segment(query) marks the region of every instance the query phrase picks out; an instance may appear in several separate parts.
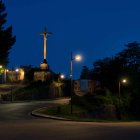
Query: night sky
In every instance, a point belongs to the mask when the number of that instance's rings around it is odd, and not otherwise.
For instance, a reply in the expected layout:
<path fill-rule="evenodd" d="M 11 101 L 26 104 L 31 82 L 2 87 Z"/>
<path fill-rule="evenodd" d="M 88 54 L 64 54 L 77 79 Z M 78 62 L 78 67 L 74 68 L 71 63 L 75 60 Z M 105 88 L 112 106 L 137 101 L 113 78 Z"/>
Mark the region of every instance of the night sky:
<path fill-rule="evenodd" d="M 17 36 L 17 40 L 11 51 L 10 56 L 10 62 L 9 67 L 18 67 L 21 65 L 28 65 L 39 66 L 43 59 L 43 37 L 38 34 L 44 31 L 44 27 L 46 26 L 48 31 L 53 32 L 53 35 L 49 36 L 47 42 L 47 60 L 49 64 L 51 69 L 57 73 L 60 72 L 69 75 L 70 52 L 72 51 L 73 55 L 77 54 L 82 54 L 83 60 L 80 62 L 73 62 L 73 74 L 74 78 L 79 78 L 83 64 L 91 68 L 94 61 L 101 58 L 107 57 L 111 57 L 125 48 L 124 44 L 134 41 L 140 42 L 140 0 L 3 0 L 6 6 L 6 12 L 8 13 L 6 26 L 13 25 L 13 34 Z"/>

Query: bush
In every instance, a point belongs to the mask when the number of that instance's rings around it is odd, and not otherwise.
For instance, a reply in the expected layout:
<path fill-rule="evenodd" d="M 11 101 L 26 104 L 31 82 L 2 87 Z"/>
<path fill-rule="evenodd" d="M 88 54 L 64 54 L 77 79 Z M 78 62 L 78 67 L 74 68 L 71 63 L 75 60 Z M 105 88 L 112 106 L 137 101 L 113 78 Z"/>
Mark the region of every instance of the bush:
<path fill-rule="evenodd" d="M 39 85 L 35 83 L 33 84 L 32 84 L 26 87 L 18 89 L 18 90 L 13 93 L 14 95 L 14 100 L 31 100 L 40 99 L 44 99 L 48 98 L 48 94 L 49 90 L 48 86 L 40 85 Z"/>
<path fill-rule="evenodd" d="M 113 97 L 109 91 L 105 92 L 103 94 L 99 94 L 99 96 L 96 92 L 96 94 L 87 94 L 81 97 L 75 95 L 73 99 L 73 102 L 74 104 L 83 108 L 87 111 L 90 117 L 99 118 L 110 118 L 115 119 L 116 117 L 116 109 L 113 101 Z"/>

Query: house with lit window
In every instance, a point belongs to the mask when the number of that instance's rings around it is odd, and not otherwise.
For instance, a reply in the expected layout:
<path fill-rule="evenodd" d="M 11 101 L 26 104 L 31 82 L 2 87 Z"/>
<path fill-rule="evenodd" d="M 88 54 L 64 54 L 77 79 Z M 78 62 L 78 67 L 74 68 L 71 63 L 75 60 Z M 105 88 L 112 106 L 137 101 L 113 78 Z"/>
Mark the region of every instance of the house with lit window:
<path fill-rule="evenodd" d="M 31 70 L 32 66 L 30 65 L 28 66 L 20 66 L 19 68 L 13 69 L 14 68 L 10 69 L 7 69 L 5 75 L 6 82 L 15 82 L 24 81 L 26 78 L 26 73 L 30 72 L 28 71 Z"/>

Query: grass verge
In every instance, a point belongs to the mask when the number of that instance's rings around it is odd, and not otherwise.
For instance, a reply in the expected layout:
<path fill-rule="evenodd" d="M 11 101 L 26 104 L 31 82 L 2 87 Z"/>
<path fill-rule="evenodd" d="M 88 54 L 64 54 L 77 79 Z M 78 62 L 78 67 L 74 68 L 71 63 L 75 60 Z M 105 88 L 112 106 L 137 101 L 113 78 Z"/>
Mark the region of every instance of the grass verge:
<path fill-rule="evenodd" d="M 116 122 L 119 120 L 115 119 L 110 119 L 104 118 L 106 119 L 102 118 L 95 118 L 88 113 L 87 110 L 82 108 L 78 106 L 73 105 L 73 111 L 71 115 L 71 106 L 69 105 L 57 105 L 59 106 L 50 107 L 46 109 L 42 109 L 38 112 L 46 115 L 57 116 L 55 117 L 60 117 L 68 119 L 71 119 L 75 121 L 91 121 L 96 122 L 94 121 L 99 122 L 107 122 L 111 121 Z"/>

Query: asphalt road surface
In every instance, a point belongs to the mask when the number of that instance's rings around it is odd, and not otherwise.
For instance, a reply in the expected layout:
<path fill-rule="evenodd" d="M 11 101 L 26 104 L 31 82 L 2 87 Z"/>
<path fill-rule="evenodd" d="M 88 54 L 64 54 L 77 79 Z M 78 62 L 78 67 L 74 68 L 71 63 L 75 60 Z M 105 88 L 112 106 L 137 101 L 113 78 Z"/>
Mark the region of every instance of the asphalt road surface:
<path fill-rule="evenodd" d="M 58 103 L 64 103 L 68 101 L 63 99 L 64 100 L 48 101 L 29 102 L 17 103 L 7 103 L 5 104 L 1 103 L 0 106 L 0 140 L 140 140 L 140 122 L 132 122 L 110 123 L 86 122 L 82 122 L 64 121 L 41 118 L 30 116 L 31 111 L 39 107 L 48 106 Z"/>

